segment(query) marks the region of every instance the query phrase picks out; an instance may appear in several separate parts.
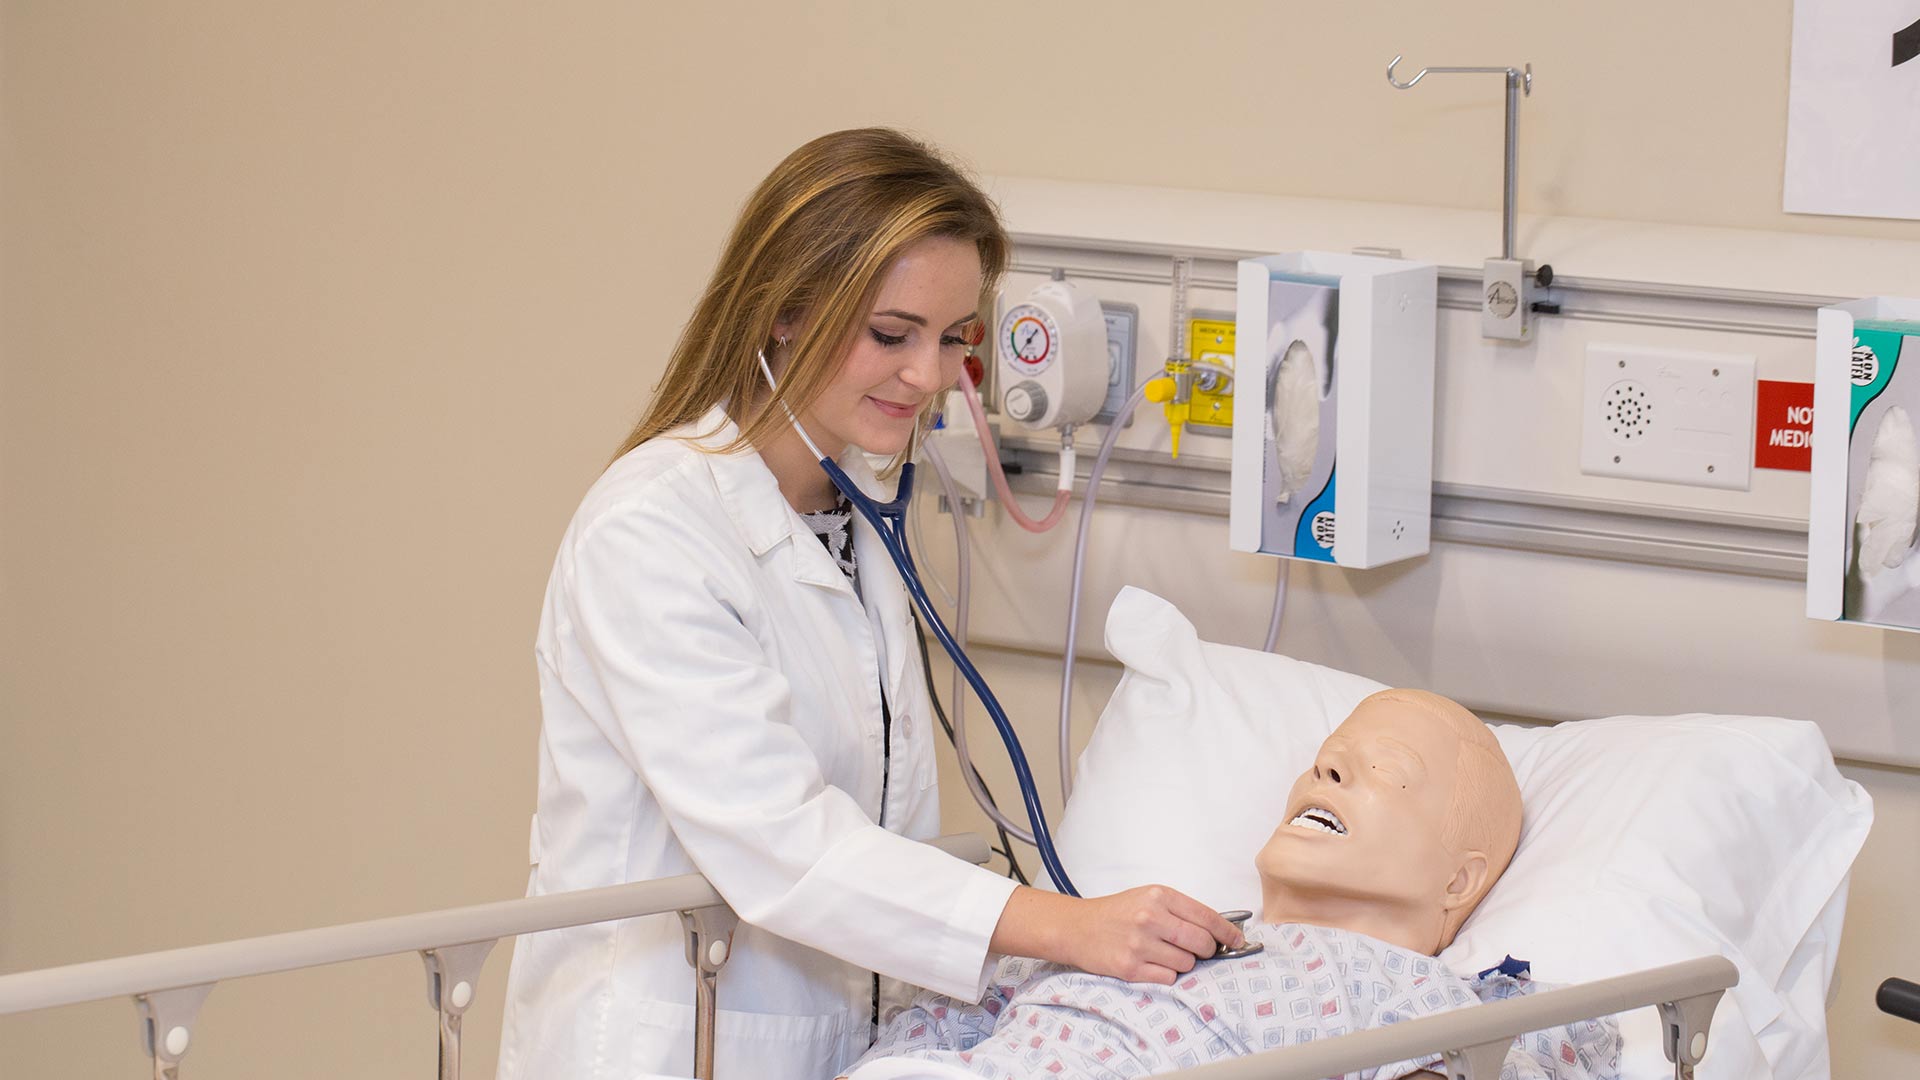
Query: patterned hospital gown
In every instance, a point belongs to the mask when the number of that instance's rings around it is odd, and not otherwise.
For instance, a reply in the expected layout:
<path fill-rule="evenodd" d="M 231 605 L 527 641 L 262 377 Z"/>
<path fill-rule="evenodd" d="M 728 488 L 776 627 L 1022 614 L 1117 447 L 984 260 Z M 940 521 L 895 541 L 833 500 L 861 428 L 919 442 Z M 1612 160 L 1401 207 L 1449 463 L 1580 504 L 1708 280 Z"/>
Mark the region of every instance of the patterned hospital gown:
<path fill-rule="evenodd" d="M 980 1005 L 969 1005 L 925 991 L 888 1018 L 874 1047 L 855 1064 L 853 1080 L 860 1080 L 861 1066 L 880 1059 L 915 1059 L 994 1079 L 1060 1076 L 1121 1080 L 1312 1041 L 1529 992 L 1531 983 L 1499 974 L 1471 980 L 1454 975 L 1438 959 L 1349 931 L 1297 924 L 1248 926 L 1248 934 L 1267 943 L 1264 952 L 1245 958 L 1202 962 L 1172 985 L 1136 984 L 1021 957 L 1003 960 Z M 1618 1026 L 1609 1017 L 1517 1038 L 1502 1069 L 1502 1080 L 1607 1080 L 1619 1074 Z M 1439 1063 L 1438 1056 L 1350 1073 L 1344 1080 L 1391 1080 Z"/>

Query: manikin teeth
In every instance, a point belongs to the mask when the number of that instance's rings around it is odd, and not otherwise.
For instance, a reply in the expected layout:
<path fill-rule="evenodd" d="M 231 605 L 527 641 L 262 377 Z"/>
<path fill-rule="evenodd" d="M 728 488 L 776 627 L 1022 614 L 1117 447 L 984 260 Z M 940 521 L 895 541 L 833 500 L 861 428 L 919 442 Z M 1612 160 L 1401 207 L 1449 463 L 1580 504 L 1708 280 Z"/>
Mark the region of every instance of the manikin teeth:
<path fill-rule="evenodd" d="M 1347 829 L 1337 815 L 1330 811 L 1319 807 L 1309 807 L 1289 822 L 1291 826 L 1316 830 L 1333 835 L 1346 835 Z"/>

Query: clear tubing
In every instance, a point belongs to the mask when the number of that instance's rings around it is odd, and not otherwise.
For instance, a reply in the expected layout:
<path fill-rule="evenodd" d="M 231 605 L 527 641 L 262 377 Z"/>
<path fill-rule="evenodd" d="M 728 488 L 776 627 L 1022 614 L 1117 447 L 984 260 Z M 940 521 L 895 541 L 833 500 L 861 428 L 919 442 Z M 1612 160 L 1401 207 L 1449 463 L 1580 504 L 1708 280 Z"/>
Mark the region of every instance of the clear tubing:
<path fill-rule="evenodd" d="M 1233 369 L 1207 362 L 1193 362 L 1189 369 L 1197 376 L 1203 374 L 1212 374 L 1226 380 L 1231 380 L 1235 374 Z M 1230 382 L 1226 385 L 1231 386 Z"/>
<path fill-rule="evenodd" d="M 1084 567 L 1091 522 L 1102 476 L 1123 428 L 1145 396 L 1147 384 L 1142 384 L 1130 397 L 1111 421 L 1093 464 L 1083 498 L 1075 542 L 1063 658 L 1058 731 L 1059 765 L 1063 803 L 1072 794 L 1071 724 L 1070 720 L 1071 694 Z"/>
<path fill-rule="evenodd" d="M 987 470 L 1003 507 L 1014 522 L 1027 531 L 1038 533 L 1050 530 L 1063 519 L 1070 499 L 1071 468 L 1064 470 L 1060 489 L 1048 514 L 1038 521 L 1028 517 L 1017 504 L 1006 480 L 998 452 L 988 428 L 983 406 L 971 379 L 962 376 L 957 382 L 971 414 L 984 451 Z M 1070 442 L 1062 456 L 1072 453 Z"/>
<path fill-rule="evenodd" d="M 1168 347 L 1170 361 L 1184 361 L 1188 359 L 1188 294 L 1191 271 L 1191 258 L 1177 255 L 1173 259 L 1171 313 Z"/>
<path fill-rule="evenodd" d="M 1032 832 L 1011 819 L 995 805 L 972 764 L 968 749 L 965 718 L 966 686 L 964 677 L 956 664 L 953 676 L 950 708 L 956 754 L 961 774 L 972 797 L 989 819 L 1011 837 L 1029 845 L 1036 844 Z M 967 525 L 962 514 L 958 489 L 935 443 L 928 442 L 923 447 L 928 463 L 932 466 L 953 512 L 957 558 L 957 590 L 954 636 L 962 647 L 966 647 L 970 602 L 970 540 Z"/>
<path fill-rule="evenodd" d="M 957 598 L 941 577 L 930 568 L 922 568 L 922 574 L 932 585 L 949 608 L 957 609 L 959 605 Z M 920 513 L 910 515 L 909 523 L 913 545 L 916 549 L 925 550 L 926 546 Z M 949 505 L 956 508 L 955 513 L 956 520 L 960 517 L 957 509 L 960 504 L 949 496 Z M 937 454 L 931 442 L 924 444 L 929 453 Z M 959 635 L 964 646 L 965 640 L 964 629 Z M 964 536 L 964 526 L 962 522 L 959 532 Z M 936 465 L 936 472 L 942 471 Z M 943 483 L 943 490 L 948 486 Z"/>
<path fill-rule="evenodd" d="M 1262 651 L 1272 653 L 1276 645 L 1286 606 L 1291 559 L 1281 558 L 1277 569 L 1274 599 Z"/>

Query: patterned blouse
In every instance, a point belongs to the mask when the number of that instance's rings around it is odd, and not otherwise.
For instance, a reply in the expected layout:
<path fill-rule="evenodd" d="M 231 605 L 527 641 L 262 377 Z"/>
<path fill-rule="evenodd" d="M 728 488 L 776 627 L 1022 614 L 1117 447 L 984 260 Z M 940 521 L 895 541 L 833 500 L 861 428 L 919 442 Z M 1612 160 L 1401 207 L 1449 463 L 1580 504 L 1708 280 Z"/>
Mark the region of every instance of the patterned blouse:
<path fill-rule="evenodd" d="M 821 540 L 827 551 L 858 592 L 858 581 L 855 554 L 852 542 L 850 524 L 852 512 L 850 502 L 841 494 L 833 508 L 800 515 L 817 537 Z"/>

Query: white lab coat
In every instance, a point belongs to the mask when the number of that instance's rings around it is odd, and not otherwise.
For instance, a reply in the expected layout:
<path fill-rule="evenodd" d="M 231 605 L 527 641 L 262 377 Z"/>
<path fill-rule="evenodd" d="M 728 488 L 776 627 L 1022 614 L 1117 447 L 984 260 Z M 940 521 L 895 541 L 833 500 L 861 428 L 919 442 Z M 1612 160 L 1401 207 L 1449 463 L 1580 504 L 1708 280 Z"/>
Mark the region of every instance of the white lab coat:
<path fill-rule="evenodd" d="M 530 896 L 701 871 L 743 918 L 718 984 L 716 1076 L 730 1080 L 812 1080 L 837 1075 L 869 1045 L 872 971 L 976 1001 L 993 966 L 987 945 L 1014 883 L 915 842 L 936 835 L 939 822 L 930 712 L 902 581 L 870 527 L 854 515 L 860 597 L 786 500 L 757 452 L 709 453 L 738 431 L 718 408 L 693 426 L 624 454 L 592 487 L 571 522 L 552 570 L 536 647 L 543 712 Z M 512 955 L 499 1069 L 501 1080 L 625 1080 L 640 1073 L 692 1073 L 693 982 L 678 918 L 670 914 L 521 936 Z M 891 769 L 882 813 L 882 677 L 892 714 Z M 870 495 L 881 489 L 857 451 L 841 464 Z"/>

